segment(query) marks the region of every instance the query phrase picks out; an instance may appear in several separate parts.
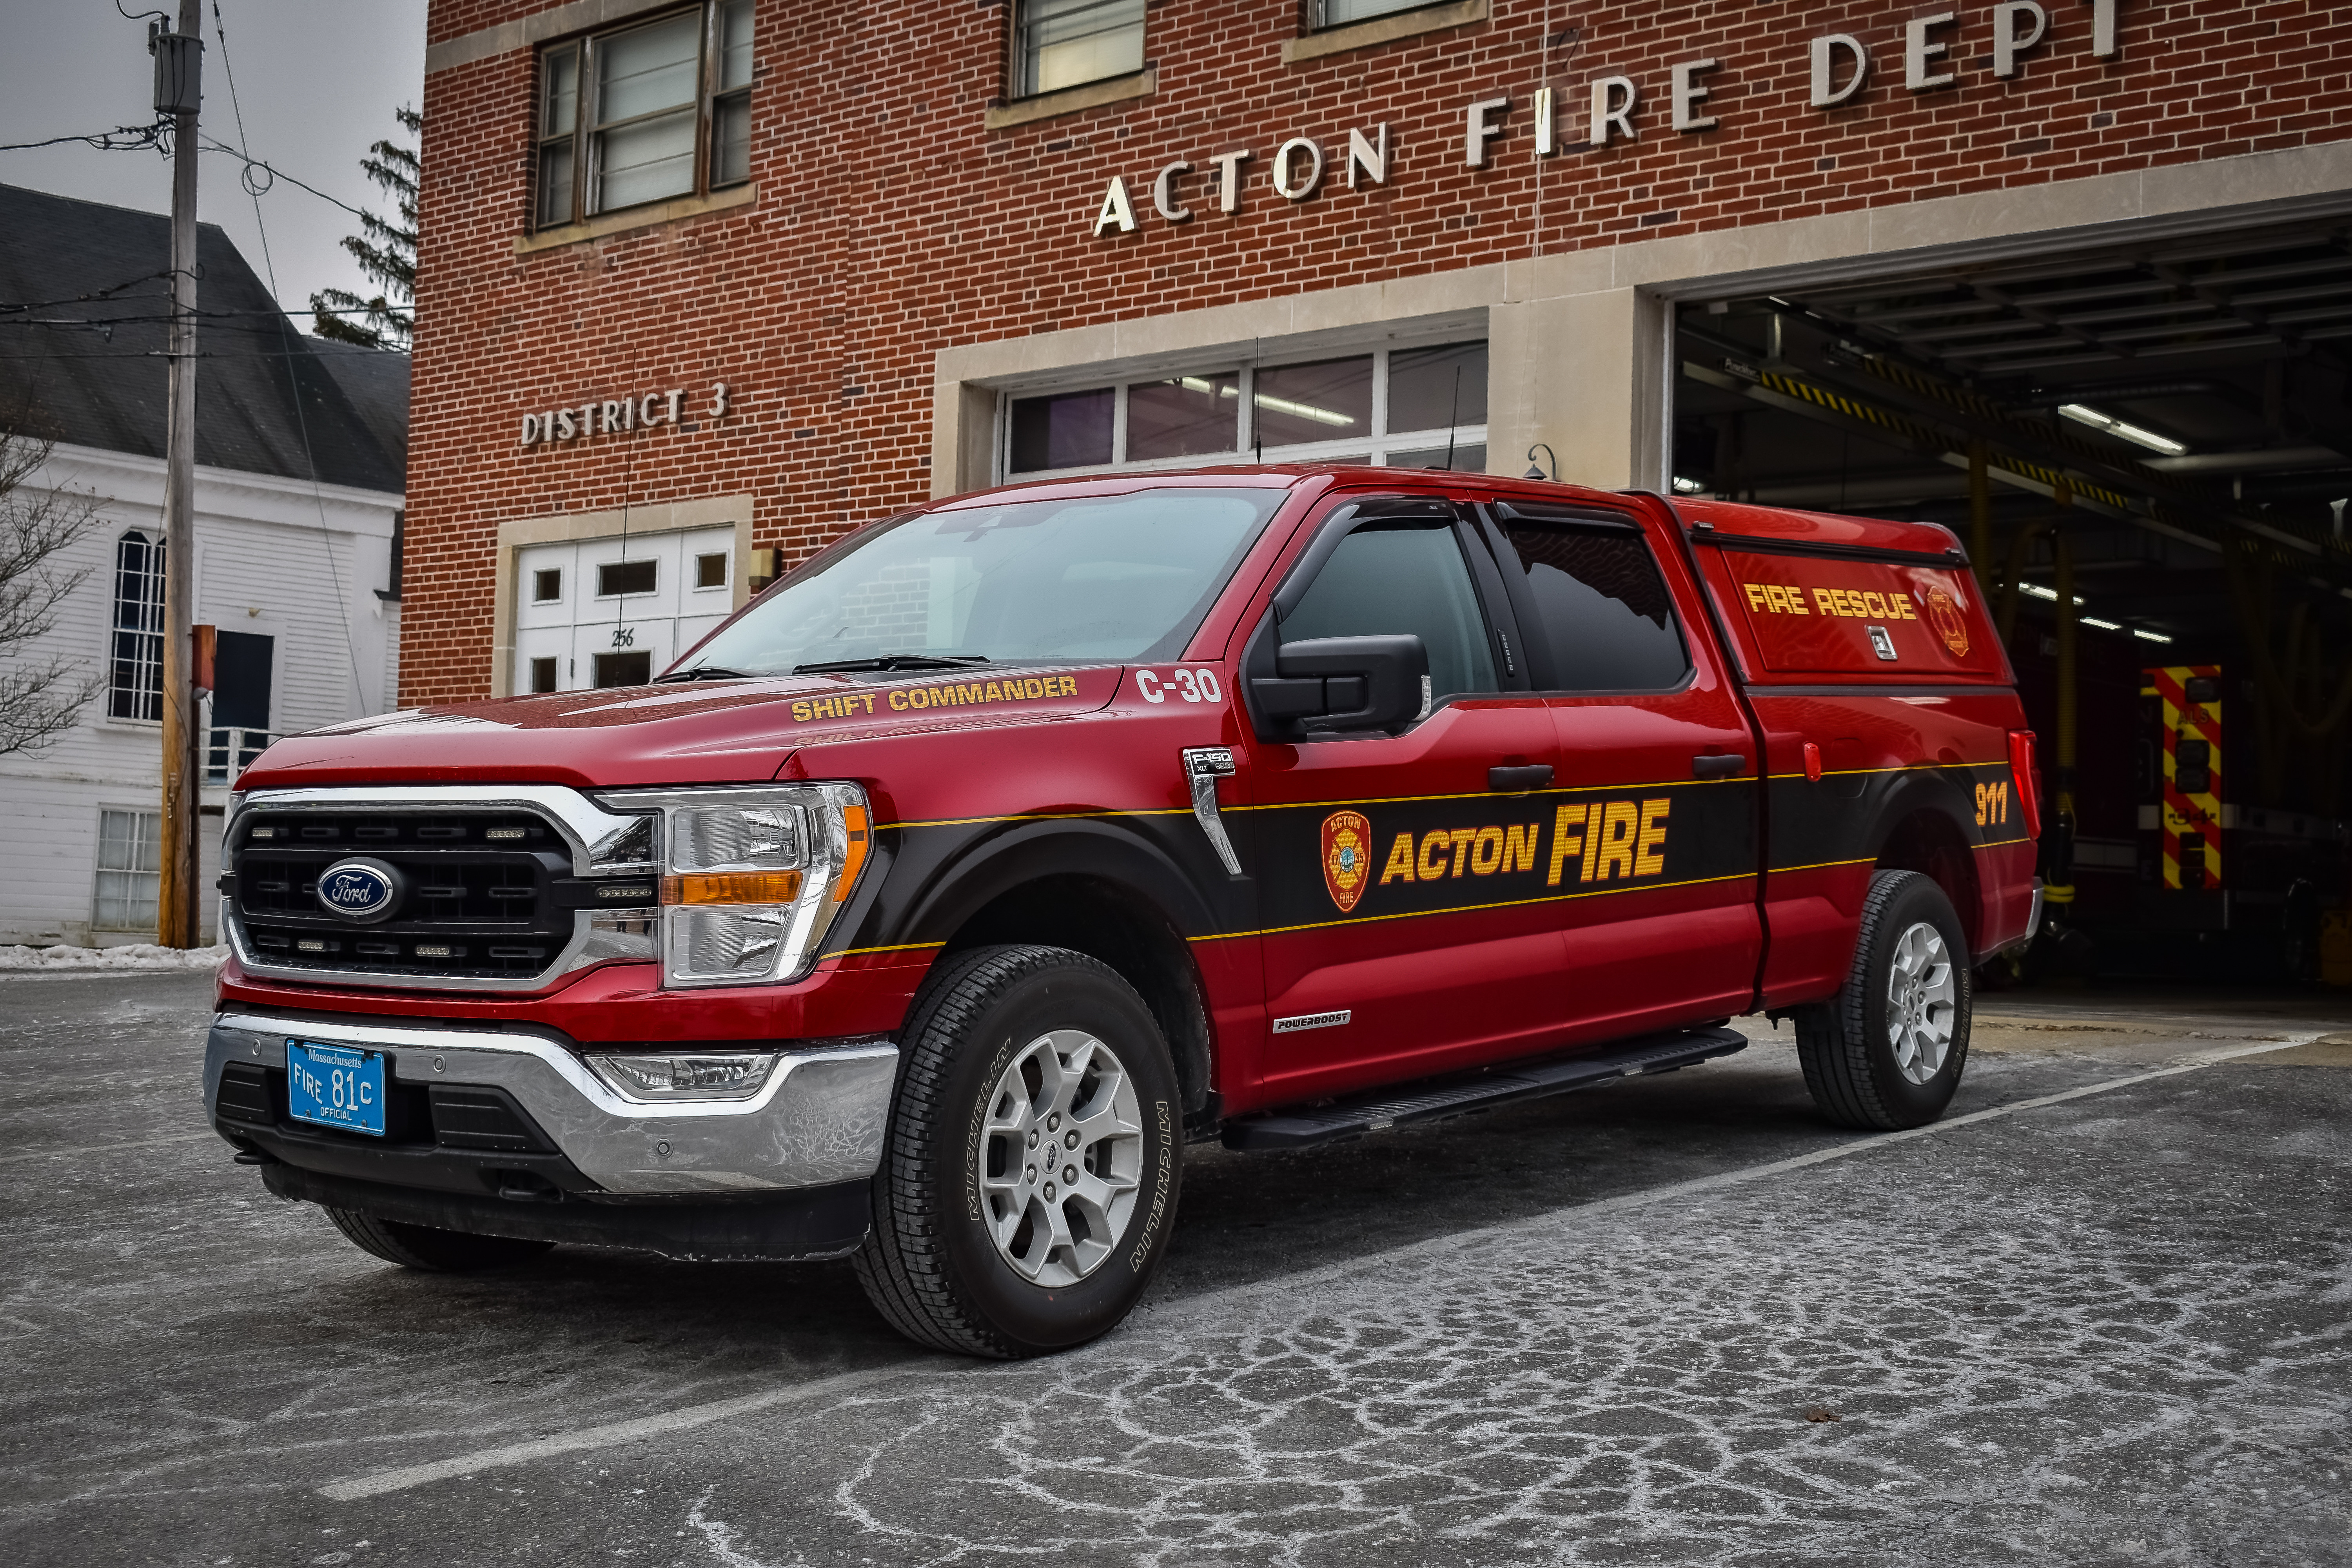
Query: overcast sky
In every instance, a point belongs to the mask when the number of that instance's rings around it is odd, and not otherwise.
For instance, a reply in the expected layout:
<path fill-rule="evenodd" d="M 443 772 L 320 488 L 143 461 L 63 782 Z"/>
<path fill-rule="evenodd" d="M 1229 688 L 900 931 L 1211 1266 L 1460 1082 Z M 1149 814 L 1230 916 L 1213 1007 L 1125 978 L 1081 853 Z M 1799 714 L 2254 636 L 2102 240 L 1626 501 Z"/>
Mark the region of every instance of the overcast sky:
<path fill-rule="evenodd" d="M 398 105 L 421 103 L 426 0 L 205 0 L 203 125 L 207 135 L 234 145 L 239 142 L 215 8 L 250 154 L 347 203 L 392 216 L 390 201 L 360 172 L 359 160 L 378 138 L 403 140 L 393 116 Z M 152 121 L 152 63 L 145 48 L 145 23 L 124 18 L 178 0 L 0 0 L 0 146 Z M 281 305 L 306 310 L 311 291 L 331 285 L 367 296 L 375 291 L 339 244 L 359 220 L 325 201 L 282 181 L 258 201 Z M 152 151 L 105 151 L 71 145 L 0 153 L 0 183 L 132 208 L 168 214 L 171 199 L 171 166 Z M 225 229 L 258 275 L 268 279 L 253 198 L 241 187 L 237 160 L 208 152 L 202 157 L 198 216 Z"/>

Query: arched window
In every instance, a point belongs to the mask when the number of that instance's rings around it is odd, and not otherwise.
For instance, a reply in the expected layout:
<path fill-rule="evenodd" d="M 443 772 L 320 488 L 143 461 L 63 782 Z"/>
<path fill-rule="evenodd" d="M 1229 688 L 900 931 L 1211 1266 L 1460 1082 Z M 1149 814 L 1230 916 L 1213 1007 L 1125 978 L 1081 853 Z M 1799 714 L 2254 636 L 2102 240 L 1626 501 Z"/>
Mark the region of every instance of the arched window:
<path fill-rule="evenodd" d="M 164 637 L 164 544 L 135 529 L 121 535 L 116 551 L 114 601 L 109 679 L 109 715 L 116 719 L 162 721 L 163 667 Z"/>

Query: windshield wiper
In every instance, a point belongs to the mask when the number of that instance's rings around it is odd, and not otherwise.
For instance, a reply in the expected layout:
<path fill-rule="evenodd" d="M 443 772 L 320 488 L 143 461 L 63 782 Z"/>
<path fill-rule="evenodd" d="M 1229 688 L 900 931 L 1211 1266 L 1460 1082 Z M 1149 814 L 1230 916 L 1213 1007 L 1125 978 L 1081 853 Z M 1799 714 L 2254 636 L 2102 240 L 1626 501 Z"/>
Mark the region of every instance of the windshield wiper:
<path fill-rule="evenodd" d="M 992 662 L 985 655 L 937 656 L 900 653 L 862 658 L 797 665 L 793 668 L 793 674 L 862 671 L 882 671 L 961 668 Z"/>
<path fill-rule="evenodd" d="M 730 668 L 705 665 L 667 673 L 658 678 L 655 683 L 672 683 L 708 679 L 751 679 L 758 677 Z"/>

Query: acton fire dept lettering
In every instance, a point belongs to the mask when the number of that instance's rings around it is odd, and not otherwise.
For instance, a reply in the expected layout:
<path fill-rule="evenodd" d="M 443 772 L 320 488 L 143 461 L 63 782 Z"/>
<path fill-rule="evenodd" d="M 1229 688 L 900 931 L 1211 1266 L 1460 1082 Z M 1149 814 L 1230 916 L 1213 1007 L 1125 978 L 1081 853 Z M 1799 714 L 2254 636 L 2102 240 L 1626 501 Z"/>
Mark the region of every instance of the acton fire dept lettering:
<path fill-rule="evenodd" d="M 1851 32 L 1821 33 L 1803 41 L 1799 58 L 1811 109 L 1822 113 L 1845 110 L 1882 80 L 1915 96 L 2020 78 L 2037 58 L 2063 49 L 2062 34 L 2082 35 L 2090 58 L 2118 57 L 2117 17 L 2123 0 L 2087 0 L 2087 26 L 2060 22 L 2047 0 L 2000 0 L 1980 12 L 1965 16 L 1957 8 L 1903 19 L 1901 39 L 1874 47 Z M 1727 121 L 1717 111 L 1719 74 L 1751 63 L 1711 55 L 1665 63 L 1660 77 L 1603 74 L 1577 86 L 1537 88 L 1528 100 L 1489 89 L 1464 102 L 1458 155 L 1435 159 L 1473 172 L 1496 167 L 1495 143 L 1514 134 L 1513 112 L 1526 110 L 1529 149 L 1538 160 L 1604 150 L 1615 142 L 1636 142 L 1660 121 L 1676 136 L 1721 132 Z M 1287 204 L 1303 204 L 1324 189 L 1327 160 L 1337 161 L 1339 146 L 1297 134 L 1281 142 L 1263 163 L 1265 184 Z M 1345 184 L 1388 184 L 1394 163 L 1388 123 L 1346 132 Z M 1124 174 L 1112 175 L 1100 199 L 1079 214 L 1097 237 L 1137 232 L 1137 201 Z M 1170 226 L 1192 220 L 1182 183 L 1196 176 L 1196 162 L 1188 157 L 1165 164 L 1150 183 L 1151 207 Z M 1228 217 L 1241 212 L 1242 164 L 1260 161 L 1255 149 L 1231 148 L 1198 161 L 1215 167 L 1216 212 Z M 1988 55 L 1974 55 L 1979 37 L 1990 45 Z M 1573 27 L 1559 38 L 1578 38 Z"/>

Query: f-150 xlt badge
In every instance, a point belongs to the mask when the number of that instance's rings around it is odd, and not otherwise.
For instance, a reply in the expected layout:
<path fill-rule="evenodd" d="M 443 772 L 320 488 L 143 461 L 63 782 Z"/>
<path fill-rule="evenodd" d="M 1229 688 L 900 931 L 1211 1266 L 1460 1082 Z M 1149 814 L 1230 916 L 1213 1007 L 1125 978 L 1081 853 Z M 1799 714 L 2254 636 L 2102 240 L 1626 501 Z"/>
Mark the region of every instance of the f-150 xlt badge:
<path fill-rule="evenodd" d="M 1327 888 L 1335 905 L 1343 913 L 1351 912 L 1360 899 L 1369 877 L 1370 826 L 1366 816 L 1352 811 L 1341 811 L 1326 817 L 1320 834 L 1321 863 Z"/>
<path fill-rule="evenodd" d="M 373 922 L 390 914 L 400 889 L 398 873 L 390 866 L 377 860 L 354 858 L 338 862 L 320 872 L 316 884 L 316 900 L 328 912 L 360 922 Z"/>

